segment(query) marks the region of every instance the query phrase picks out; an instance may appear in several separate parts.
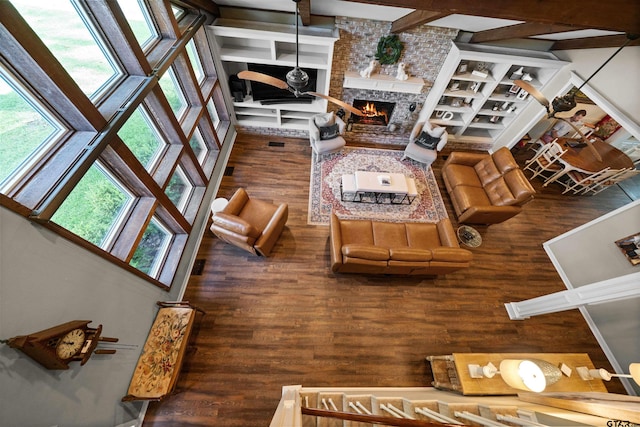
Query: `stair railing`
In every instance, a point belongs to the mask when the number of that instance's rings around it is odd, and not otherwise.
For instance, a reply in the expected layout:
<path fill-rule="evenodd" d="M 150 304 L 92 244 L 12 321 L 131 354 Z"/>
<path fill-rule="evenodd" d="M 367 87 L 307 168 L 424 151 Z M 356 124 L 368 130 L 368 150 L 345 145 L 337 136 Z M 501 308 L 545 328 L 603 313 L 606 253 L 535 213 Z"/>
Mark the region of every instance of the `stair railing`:
<path fill-rule="evenodd" d="M 332 418 L 349 421 L 355 421 L 367 423 L 398 427 L 444 427 L 442 426 L 454 427 L 454 424 L 442 423 L 401 418 L 393 418 L 375 415 L 358 414 L 338 411 L 330 411 L 312 408 L 301 407 L 301 411 L 303 415 L 307 415 L 328 418 Z"/>
<path fill-rule="evenodd" d="M 416 413 L 423 415 L 427 417 L 440 423 L 447 423 L 453 425 L 465 425 L 459 421 L 441 414 L 426 407 L 420 408 L 416 407 L 415 410 Z"/>
<path fill-rule="evenodd" d="M 397 418 L 415 419 L 415 418 L 404 412 L 390 403 L 385 404 L 381 403 L 380 406 L 381 409 L 384 410 Z"/>

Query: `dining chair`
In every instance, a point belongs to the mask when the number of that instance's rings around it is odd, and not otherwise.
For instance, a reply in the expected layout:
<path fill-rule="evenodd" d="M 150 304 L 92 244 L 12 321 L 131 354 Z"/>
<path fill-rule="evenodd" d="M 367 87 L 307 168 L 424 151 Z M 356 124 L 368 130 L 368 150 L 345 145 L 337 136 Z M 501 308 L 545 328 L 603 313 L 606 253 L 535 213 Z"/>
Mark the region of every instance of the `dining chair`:
<path fill-rule="evenodd" d="M 558 182 L 565 187 L 562 195 L 572 190 L 574 194 L 583 193 L 588 189 L 596 184 L 601 180 L 609 179 L 620 171 L 608 167 L 599 171 L 591 173 L 575 170 L 571 170 L 566 173 L 566 179 Z"/>
<path fill-rule="evenodd" d="M 629 168 L 627 169 L 616 170 L 614 174 L 605 178 L 599 180 L 584 190 L 582 194 L 586 194 L 590 192 L 594 195 L 622 181 L 630 178 L 639 174 L 640 174 L 640 170 Z"/>
<path fill-rule="evenodd" d="M 553 176 L 562 171 L 563 166 L 559 161 L 560 157 L 566 152 L 557 142 L 553 141 L 541 147 L 536 153 L 533 158 L 526 163 L 523 171 L 529 170 L 533 172 L 532 179 L 545 172 L 551 172 Z"/>
<path fill-rule="evenodd" d="M 633 146 L 624 150 L 622 150 L 624 154 L 625 154 L 631 158 L 633 162 L 636 166 L 640 165 L 640 144 L 637 144 Z M 638 157 L 634 159 L 637 155 Z"/>
<path fill-rule="evenodd" d="M 546 142 L 539 138 L 535 138 L 537 139 L 533 139 L 527 143 L 527 149 L 533 151 L 537 152 L 547 144 Z"/>

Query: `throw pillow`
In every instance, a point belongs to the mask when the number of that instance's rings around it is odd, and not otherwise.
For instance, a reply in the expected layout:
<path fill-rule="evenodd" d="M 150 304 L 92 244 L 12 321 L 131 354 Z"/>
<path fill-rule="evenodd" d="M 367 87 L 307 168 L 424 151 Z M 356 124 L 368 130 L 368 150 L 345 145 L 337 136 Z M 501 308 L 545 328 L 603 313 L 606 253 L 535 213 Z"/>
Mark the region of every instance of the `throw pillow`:
<path fill-rule="evenodd" d="M 334 124 L 329 126 L 319 127 L 320 135 L 320 140 L 327 140 L 332 139 L 338 136 L 339 132 L 339 127 L 337 123 Z"/>
<path fill-rule="evenodd" d="M 427 130 L 428 134 L 434 137 L 439 138 L 442 136 L 445 130 L 445 128 L 443 127 L 435 127 L 430 130 Z"/>
<path fill-rule="evenodd" d="M 315 125 L 319 128 L 332 125 L 335 123 L 335 119 L 333 111 L 328 113 L 320 114 L 314 116 L 314 121 Z"/>
<path fill-rule="evenodd" d="M 439 137 L 435 137 L 430 135 L 426 132 L 422 131 L 418 137 L 415 141 L 416 144 L 426 149 L 431 150 L 435 150 L 440 139 Z"/>

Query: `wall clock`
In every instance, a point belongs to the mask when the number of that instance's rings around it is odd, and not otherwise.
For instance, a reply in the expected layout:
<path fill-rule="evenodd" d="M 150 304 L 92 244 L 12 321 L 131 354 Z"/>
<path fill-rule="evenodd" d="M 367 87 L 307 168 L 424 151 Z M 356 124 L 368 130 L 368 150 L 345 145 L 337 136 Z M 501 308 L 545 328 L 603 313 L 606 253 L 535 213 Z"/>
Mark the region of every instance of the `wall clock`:
<path fill-rule="evenodd" d="M 97 328 L 91 328 L 87 325 L 92 321 L 80 320 L 75 320 L 44 330 L 27 335 L 12 337 L 6 342 L 10 347 L 18 349 L 48 369 L 69 369 L 69 363 L 73 361 L 80 361 L 83 366 L 92 354 L 114 354 L 117 350 L 95 350 L 100 341 L 117 342 L 118 338 L 101 337 L 102 325 Z"/>

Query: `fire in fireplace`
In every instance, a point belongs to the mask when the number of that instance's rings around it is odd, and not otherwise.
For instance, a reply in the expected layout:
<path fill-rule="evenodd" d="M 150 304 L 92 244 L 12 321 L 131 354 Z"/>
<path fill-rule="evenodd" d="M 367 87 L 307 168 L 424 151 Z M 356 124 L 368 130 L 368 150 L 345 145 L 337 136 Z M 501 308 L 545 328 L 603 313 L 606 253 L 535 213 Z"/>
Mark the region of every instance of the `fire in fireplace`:
<path fill-rule="evenodd" d="M 353 106 L 363 112 L 363 116 L 352 115 L 355 123 L 366 125 L 386 126 L 387 125 L 395 107 L 395 103 L 389 102 L 366 100 L 361 100 L 355 99 L 353 102 Z"/>

